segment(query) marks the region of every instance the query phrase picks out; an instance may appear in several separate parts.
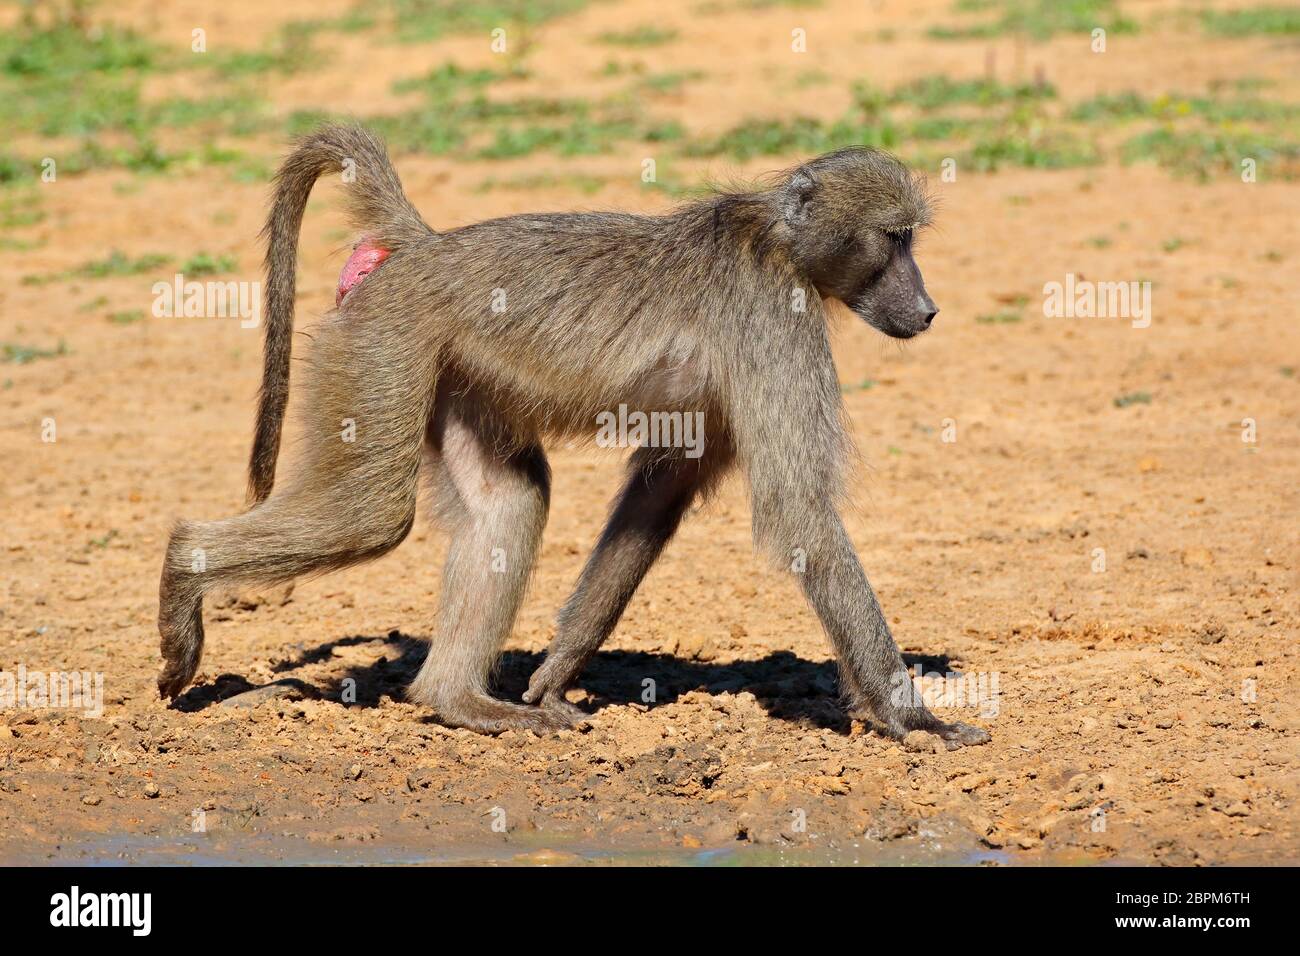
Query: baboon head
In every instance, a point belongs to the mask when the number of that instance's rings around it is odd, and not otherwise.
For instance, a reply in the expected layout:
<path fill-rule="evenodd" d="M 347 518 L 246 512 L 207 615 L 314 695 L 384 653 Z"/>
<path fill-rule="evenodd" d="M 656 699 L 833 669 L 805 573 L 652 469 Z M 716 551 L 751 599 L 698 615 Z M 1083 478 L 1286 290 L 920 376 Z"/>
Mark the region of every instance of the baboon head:
<path fill-rule="evenodd" d="M 792 262 L 824 298 L 838 299 L 877 330 L 896 338 L 909 338 L 927 329 L 939 310 L 928 294 L 912 253 L 913 233 L 929 223 L 931 209 L 922 185 L 896 158 L 870 148 L 852 147 L 829 153 L 797 168 L 777 190 L 782 217 L 788 229 Z"/>

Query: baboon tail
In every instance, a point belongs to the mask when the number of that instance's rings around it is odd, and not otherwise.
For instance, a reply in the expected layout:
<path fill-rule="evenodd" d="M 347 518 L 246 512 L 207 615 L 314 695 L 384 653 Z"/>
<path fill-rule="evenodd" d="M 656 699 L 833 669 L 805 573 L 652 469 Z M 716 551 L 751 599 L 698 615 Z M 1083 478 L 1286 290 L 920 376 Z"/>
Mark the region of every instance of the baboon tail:
<path fill-rule="evenodd" d="M 356 125 L 326 125 L 302 139 L 277 172 L 272 208 L 263 233 L 267 237 L 264 365 L 254 442 L 249 465 L 249 497 L 252 504 L 265 500 L 272 490 L 288 393 L 296 279 L 297 246 L 304 210 L 316 179 L 329 173 L 339 173 L 345 188 L 351 221 L 373 242 L 391 252 L 413 241 L 432 234 L 404 193 L 383 143 L 372 133 Z"/>

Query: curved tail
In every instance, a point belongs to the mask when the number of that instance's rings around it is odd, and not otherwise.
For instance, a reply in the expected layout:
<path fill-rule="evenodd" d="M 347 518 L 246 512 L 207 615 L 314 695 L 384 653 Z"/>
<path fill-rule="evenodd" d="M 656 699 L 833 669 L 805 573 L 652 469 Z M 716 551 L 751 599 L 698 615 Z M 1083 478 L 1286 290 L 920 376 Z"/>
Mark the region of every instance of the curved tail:
<path fill-rule="evenodd" d="M 349 218 L 373 243 L 391 252 L 432 233 L 405 195 L 383 144 L 375 135 L 356 125 L 327 125 L 304 137 L 277 171 L 273 204 L 263 234 L 267 237 L 264 363 L 254 442 L 249 463 L 249 502 L 265 501 L 273 487 L 288 392 L 295 295 L 297 247 L 305 206 L 316 179 L 328 173 L 340 173 L 346 191 Z"/>

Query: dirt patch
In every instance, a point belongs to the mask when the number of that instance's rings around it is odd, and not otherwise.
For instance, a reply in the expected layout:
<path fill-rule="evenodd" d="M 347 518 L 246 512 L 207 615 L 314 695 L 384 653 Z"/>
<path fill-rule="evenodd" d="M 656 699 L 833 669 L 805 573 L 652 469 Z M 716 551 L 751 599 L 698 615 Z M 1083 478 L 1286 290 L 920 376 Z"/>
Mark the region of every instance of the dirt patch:
<path fill-rule="evenodd" d="M 406 544 L 381 562 L 299 585 L 288 602 L 210 609 L 206 658 L 196 686 L 169 710 L 155 696 L 157 575 L 170 522 L 230 514 L 241 506 L 261 333 L 218 319 L 107 320 L 114 312 L 149 309 L 150 285 L 169 271 L 0 288 L 0 339 L 64 352 L 1 366 L 5 593 L 0 611 L 0 670 L 103 674 L 104 711 L 0 709 L 0 861 L 581 862 L 993 862 L 1284 863 L 1297 859 L 1295 748 L 1300 568 L 1300 333 L 1294 320 L 1300 183 L 1222 176 L 1202 184 L 1144 165 L 934 177 L 941 214 L 917 254 L 941 313 L 932 332 L 901 349 L 846 315 L 837 320 L 836 355 L 863 467 L 848 526 L 905 652 L 952 699 L 939 712 L 989 728 L 992 744 L 953 753 L 913 752 L 845 719 L 835 700 L 835 672 L 818 625 L 792 584 L 752 557 L 745 489 L 736 481 L 687 522 L 573 697 L 594 714 L 588 731 L 486 738 L 439 727 L 401 695 L 424 653 L 436 606 L 442 538 L 422 519 Z M 43 222 L 12 231 L 25 245 L 5 252 L 12 276 L 61 273 L 108 252 L 233 255 L 238 279 L 255 279 L 266 189 L 203 166 L 168 178 L 95 170 L 45 189 Z M 663 69 L 704 71 L 700 85 L 655 106 L 697 130 L 732 124 L 758 96 L 790 97 L 789 24 L 804 17 L 831 41 L 853 3 L 680 18 L 674 44 L 630 54 Z M 561 184 L 514 191 L 477 189 L 486 178 L 571 169 L 566 159 L 401 158 L 398 164 L 412 198 L 436 227 L 538 207 L 665 209 L 668 199 L 638 188 L 639 146 L 572 162 L 609 180 L 587 196 Z M 517 698 L 538 661 L 622 473 L 617 455 L 555 447 L 552 513 L 534 583 L 502 664 L 499 693 Z M 1255 37 L 1227 46 L 1174 24 L 1130 37 L 1114 73 L 1069 95 L 1137 84 L 1154 90 L 1248 74 L 1293 86 L 1294 47 Z M 656 19 L 656 4 L 604 3 L 538 28 L 540 86 L 583 97 L 610 51 L 591 37 Z M 335 195 L 322 188 L 307 215 L 299 280 L 301 331 L 329 307 L 351 237 L 340 233 Z M 1065 277 L 1152 281 L 1152 320 L 1044 318 L 1042 286 Z M 982 70 L 987 44 L 934 42 L 923 27 L 953 16 L 937 2 L 912 15 L 891 3 L 862 32 L 894 26 L 898 71 Z M 291 78 L 286 109 L 353 85 L 359 51 L 384 39 L 348 39 L 342 60 Z M 227 31 L 260 31 L 300 14 L 226 3 Z M 404 76 L 421 75 L 467 38 L 414 46 Z M 838 76 L 861 69 L 861 49 L 835 42 L 820 67 Z M 1049 62 L 1082 37 L 1056 38 L 1026 54 Z M 785 161 L 697 163 L 754 173 Z M 188 11 L 170 11 L 157 31 L 188 29 Z M 838 112 L 843 86 L 812 111 Z"/>

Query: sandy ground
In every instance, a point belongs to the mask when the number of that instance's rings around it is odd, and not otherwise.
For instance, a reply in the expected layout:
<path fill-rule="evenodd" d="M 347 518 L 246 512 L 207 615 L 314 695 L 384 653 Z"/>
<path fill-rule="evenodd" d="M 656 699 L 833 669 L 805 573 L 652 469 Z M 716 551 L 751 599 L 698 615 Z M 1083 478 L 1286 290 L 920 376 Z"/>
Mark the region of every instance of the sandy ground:
<path fill-rule="evenodd" d="M 827 643 L 793 583 L 752 556 L 745 488 L 736 480 L 686 524 L 571 697 L 592 712 L 591 728 L 543 738 L 446 730 L 402 698 L 434 621 L 443 537 L 425 519 L 392 556 L 297 587 L 288 603 L 208 609 L 207 653 L 196 686 L 170 709 L 156 698 L 156 589 L 162 550 L 172 520 L 223 516 L 241 507 L 261 336 L 231 319 L 155 319 L 115 326 L 104 311 L 148 307 L 153 275 L 24 287 L 10 278 L 71 268 L 108 251 L 235 254 L 241 279 L 255 279 L 266 189 L 207 169 L 140 180 L 119 171 L 65 178 L 45 192 L 46 221 L 20 232 L 35 247 L 7 251 L 0 315 L 3 340 L 67 345 L 66 356 L 0 368 L 4 594 L 0 612 L 0 670 L 101 672 L 103 714 L 41 708 L 0 709 L 0 862 L 94 861 L 949 862 L 1208 864 L 1297 862 L 1297 630 L 1300 625 L 1300 330 L 1296 322 L 1300 182 L 1189 181 L 1148 166 L 1006 172 L 933 183 L 942 206 L 917 255 L 941 312 L 933 331 L 901 348 L 845 314 L 836 326 L 836 356 L 861 463 L 849 528 L 905 653 L 926 670 L 964 674 L 987 697 L 938 712 L 988 728 L 992 744 L 951 753 L 912 752 L 842 717 Z M 436 228 L 529 208 L 667 208 L 665 197 L 638 189 L 629 152 L 572 163 L 549 155 L 503 163 L 401 157 L 408 192 Z M 536 577 L 504 657 L 499 693 L 517 698 L 540 658 L 622 473 L 617 453 L 555 447 L 552 510 Z M 743 113 L 735 91 L 783 74 L 761 31 L 805 14 L 777 9 L 698 23 L 683 13 L 677 44 L 636 53 L 664 69 L 706 64 L 705 86 L 661 107 L 703 131 Z M 1064 69 L 1053 80 L 1082 94 L 1146 83 L 1156 90 L 1249 73 L 1293 84 L 1297 49 L 1258 39 L 1226 44 L 1155 33 L 1103 83 Z M 540 85 L 583 96 L 589 73 L 564 66 L 580 38 L 652 19 L 659 4 L 601 3 L 538 30 Z M 1041 316 L 1042 285 L 1065 277 L 1153 281 L 1151 324 Z M 306 219 L 299 282 L 301 331 L 329 308 L 345 249 L 335 194 L 320 188 Z M 900 77 L 982 65 L 984 45 L 934 45 L 912 29 L 879 65 Z M 367 41 L 347 37 L 335 62 L 286 81 L 285 103 L 366 93 L 351 66 Z M 622 177 L 585 196 L 563 187 L 479 192 L 484 177 L 578 168 Z M 455 36 L 384 58 L 375 93 L 470 46 Z M 320 4 L 223 4 L 230 32 L 249 39 Z M 187 16 L 127 3 L 118 12 L 145 30 L 185 33 Z M 831 72 L 855 70 L 852 28 L 818 65 Z M 976 322 L 1022 296 L 1029 302 L 1019 323 Z M 832 31 L 845 3 L 807 12 L 812 24 Z M 912 23 L 900 4 L 880 4 L 879 22 Z M 285 693 L 222 702 L 278 680 Z M 1025 54 L 1053 64 L 1060 37 Z M 772 169 L 713 161 L 697 171 Z M 917 18 L 939 17 L 948 4 L 922 3 Z"/>

